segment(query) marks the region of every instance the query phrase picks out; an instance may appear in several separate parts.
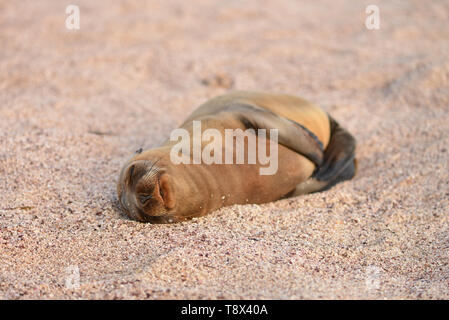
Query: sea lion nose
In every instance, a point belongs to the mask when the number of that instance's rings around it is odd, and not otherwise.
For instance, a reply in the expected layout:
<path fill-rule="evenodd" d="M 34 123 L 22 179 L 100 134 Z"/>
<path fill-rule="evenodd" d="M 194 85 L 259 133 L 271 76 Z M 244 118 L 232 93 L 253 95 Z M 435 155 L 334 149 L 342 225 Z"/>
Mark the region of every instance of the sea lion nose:
<path fill-rule="evenodd" d="M 140 217 L 139 216 L 138 211 L 133 201 L 130 201 L 129 197 L 132 197 L 132 195 L 128 195 L 125 193 L 123 193 L 120 198 L 120 201 L 125 212 L 130 218 L 139 220 Z"/>
<path fill-rule="evenodd" d="M 127 206 L 125 193 L 124 192 L 121 196 L 120 201 L 123 207 L 125 207 L 126 210 L 127 208 Z"/>

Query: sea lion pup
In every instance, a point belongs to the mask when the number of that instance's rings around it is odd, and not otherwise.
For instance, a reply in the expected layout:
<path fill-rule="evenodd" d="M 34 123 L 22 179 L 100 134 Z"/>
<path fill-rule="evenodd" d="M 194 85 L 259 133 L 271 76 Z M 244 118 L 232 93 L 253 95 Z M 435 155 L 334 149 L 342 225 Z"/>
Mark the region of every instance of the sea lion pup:
<path fill-rule="evenodd" d="M 287 95 L 238 91 L 217 97 L 208 101 L 195 110 L 181 126 L 189 136 L 190 146 L 194 145 L 195 123 L 200 123 L 202 132 L 208 129 L 215 129 L 222 137 L 226 137 L 225 129 L 233 129 L 244 148 L 239 150 L 237 143 L 235 149 L 214 136 L 200 142 L 200 151 L 213 147 L 210 155 L 222 159 L 230 154 L 231 164 L 213 162 L 208 164 L 194 159 L 192 153 L 178 150 L 174 153 L 192 161 L 173 163 L 173 148 L 179 147 L 179 141 L 168 140 L 159 147 L 145 151 L 139 150 L 122 168 L 117 187 L 119 202 L 129 217 L 138 221 L 156 223 L 167 223 L 178 222 L 204 215 L 221 207 L 234 204 L 265 203 L 284 198 L 326 189 L 340 181 L 350 179 L 355 175 L 355 139 L 322 109 L 307 101 L 297 97 Z M 273 143 L 277 150 L 277 170 L 272 174 L 261 174 L 267 163 L 259 159 L 254 163 L 238 161 L 242 151 L 245 159 L 249 159 L 251 147 L 260 149 L 265 145 L 271 156 Z M 270 135 L 266 137 L 257 133 L 270 131 Z M 277 129 L 277 141 L 276 136 L 272 129 Z"/>

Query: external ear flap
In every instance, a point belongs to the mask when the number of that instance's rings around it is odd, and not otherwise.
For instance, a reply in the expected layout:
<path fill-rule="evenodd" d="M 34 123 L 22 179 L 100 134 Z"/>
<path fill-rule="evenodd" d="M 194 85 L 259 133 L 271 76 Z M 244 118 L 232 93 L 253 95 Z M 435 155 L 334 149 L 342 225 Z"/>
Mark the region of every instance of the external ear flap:
<path fill-rule="evenodd" d="M 174 196 L 174 192 L 172 183 L 170 175 L 166 173 L 163 173 L 159 178 L 159 186 L 164 203 L 165 206 L 170 209 L 174 208 L 176 201 Z"/>
<path fill-rule="evenodd" d="M 131 185 L 132 183 L 133 175 L 134 177 L 135 164 L 134 164 L 130 166 L 128 170 L 128 184 Z"/>

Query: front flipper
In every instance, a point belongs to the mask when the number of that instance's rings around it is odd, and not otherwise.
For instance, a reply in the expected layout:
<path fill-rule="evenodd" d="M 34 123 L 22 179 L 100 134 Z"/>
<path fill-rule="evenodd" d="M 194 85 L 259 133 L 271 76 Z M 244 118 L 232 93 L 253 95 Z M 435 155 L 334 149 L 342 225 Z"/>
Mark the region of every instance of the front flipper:
<path fill-rule="evenodd" d="M 316 136 L 306 128 L 300 124 L 291 120 L 281 117 L 270 111 L 259 107 L 245 104 L 231 105 L 226 111 L 238 116 L 246 128 L 259 129 L 265 129 L 268 131 L 271 129 L 278 129 L 278 143 L 302 155 L 314 163 L 318 167 L 322 164 L 323 158 L 323 148 L 322 144 Z"/>

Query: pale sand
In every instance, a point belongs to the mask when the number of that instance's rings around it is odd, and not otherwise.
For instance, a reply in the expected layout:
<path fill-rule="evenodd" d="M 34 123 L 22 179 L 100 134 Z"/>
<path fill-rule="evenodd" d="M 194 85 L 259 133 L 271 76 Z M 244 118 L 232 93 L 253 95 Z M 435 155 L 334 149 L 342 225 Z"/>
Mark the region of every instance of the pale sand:
<path fill-rule="evenodd" d="M 81 30 L 65 30 L 65 2 L 55 1 L 0 1 L 0 298 L 140 298 L 260 299 L 337 298 L 449 298 L 449 61 L 449 5 L 447 1 L 377 1 L 381 16 L 381 30 L 370 31 L 365 28 L 365 8 L 371 1 L 244 1 L 200 1 L 195 5 L 186 1 L 145 4 L 141 1 L 73 1 L 81 7 Z M 128 220 L 118 208 L 115 187 L 119 169 L 135 150 L 159 145 L 195 107 L 207 99 L 232 89 L 262 90 L 296 94 L 320 104 L 358 138 L 359 171 L 356 178 L 321 193 L 260 205 L 234 206 L 190 222 L 173 225 L 149 225 Z M 80 286 L 69 290 L 66 286 L 67 268 L 80 268 Z"/>

